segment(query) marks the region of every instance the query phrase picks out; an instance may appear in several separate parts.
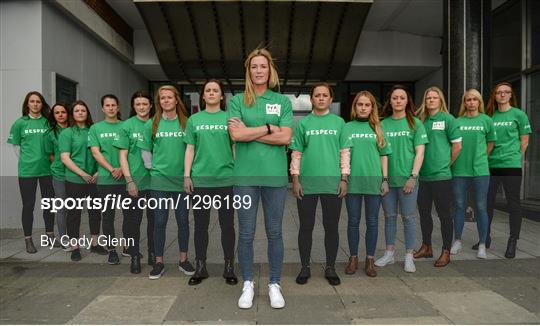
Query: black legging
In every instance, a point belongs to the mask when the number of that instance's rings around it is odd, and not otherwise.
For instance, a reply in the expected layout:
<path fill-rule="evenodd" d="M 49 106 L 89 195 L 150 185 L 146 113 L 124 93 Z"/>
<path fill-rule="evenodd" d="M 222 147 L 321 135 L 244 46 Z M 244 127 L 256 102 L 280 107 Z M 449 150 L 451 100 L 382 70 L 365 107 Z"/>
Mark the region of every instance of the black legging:
<path fill-rule="evenodd" d="M 116 238 L 114 220 L 115 222 L 115 208 L 111 207 L 112 203 L 109 201 L 102 214 L 103 218 L 102 225 L 103 235 L 107 236 L 107 239 L 112 239 Z M 97 185 L 98 192 L 102 200 L 102 204 L 105 205 L 105 200 L 108 195 L 116 195 L 117 201 L 120 195 L 124 198 L 129 196 L 126 190 L 126 184 L 115 184 L 113 185 Z M 124 231 L 126 227 L 126 216 L 129 216 L 131 209 L 122 209 L 123 216 L 122 229 Z M 107 249 L 113 250 L 116 248 L 112 244 L 108 242 Z"/>
<path fill-rule="evenodd" d="M 489 222 L 488 231 L 487 235 L 490 236 L 491 228 L 491 224 L 494 212 L 494 207 L 498 186 L 502 183 L 509 213 L 510 237 L 517 239 L 519 239 L 522 221 L 521 210 L 520 195 L 522 176 L 522 172 L 521 168 L 494 168 L 490 169 L 491 176 L 488 194 L 487 207 Z"/>
<path fill-rule="evenodd" d="M 428 245 L 432 244 L 431 238 L 433 229 L 432 212 L 432 206 L 434 201 L 441 226 L 441 232 L 443 243 L 442 249 L 450 250 L 453 236 L 453 221 L 451 213 L 453 200 L 452 184 L 452 180 L 443 180 L 441 181 L 421 181 L 419 185 L 419 191 L 417 200 L 420 217 L 423 244 Z"/>
<path fill-rule="evenodd" d="M 39 177 L 18 177 L 20 191 L 23 205 L 22 216 L 22 222 L 24 234 L 27 237 L 32 235 L 34 215 L 33 215 L 36 197 L 36 189 L 39 180 L 39 185 L 42 198 L 52 198 L 55 196 L 52 181 L 52 176 L 43 176 Z M 54 214 L 49 210 L 42 210 L 46 233 L 54 233 Z"/>
<path fill-rule="evenodd" d="M 132 205 L 131 209 L 126 210 L 124 214 L 123 226 L 124 238 L 133 239 L 134 244 L 128 248 L 128 253 L 133 256 L 140 252 L 140 227 L 143 215 L 143 209 L 138 205 L 138 201 L 142 198 L 150 199 L 150 192 L 146 190 L 144 191 L 139 191 L 139 197 L 128 196 L 132 199 Z M 154 253 L 154 210 L 146 208 L 147 222 L 147 232 L 148 252 Z"/>
<path fill-rule="evenodd" d="M 196 187 L 193 195 L 196 196 L 209 196 L 213 199 L 215 195 L 216 200 L 221 201 L 221 207 L 218 211 L 218 215 L 221 231 L 221 241 L 224 257 L 224 259 L 231 260 L 234 258 L 235 239 L 234 216 L 234 208 L 232 207 L 233 197 L 233 187 L 217 187 L 213 188 L 207 187 Z M 193 208 L 195 226 L 194 239 L 196 255 L 196 260 L 206 260 L 207 256 L 208 238 L 208 231 L 210 216 L 210 209 L 202 209 L 202 200 L 198 209 Z M 229 207 L 227 207 L 225 198 L 229 196 Z M 193 197 L 190 205 L 194 204 Z"/>
<path fill-rule="evenodd" d="M 78 198 L 85 198 L 88 196 L 91 198 L 97 198 L 99 197 L 96 186 L 95 184 L 86 184 L 72 183 L 66 181 L 66 198 L 71 198 L 75 200 Z M 67 234 L 70 239 L 78 239 L 80 234 L 81 215 L 82 209 L 75 208 L 67 210 Z M 90 234 L 98 236 L 100 232 L 101 216 L 100 210 L 88 209 Z"/>
<path fill-rule="evenodd" d="M 342 199 L 336 195 L 328 194 L 313 194 L 311 195 L 304 195 L 302 199 L 297 201 L 298 212 L 300 221 L 300 225 L 298 237 L 298 244 L 302 266 L 308 266 L 310 263 L 310 258 L 312 243 L 312 234 L 315 222 L 316 209 L 318 200 L 320 197 L 322 206 L 323 224 L 325 233 L 324 240 L 326 256 L 326 266 L 334 267 L 339 245 L 339 238 L 338 227 L 340 215 Z"/>

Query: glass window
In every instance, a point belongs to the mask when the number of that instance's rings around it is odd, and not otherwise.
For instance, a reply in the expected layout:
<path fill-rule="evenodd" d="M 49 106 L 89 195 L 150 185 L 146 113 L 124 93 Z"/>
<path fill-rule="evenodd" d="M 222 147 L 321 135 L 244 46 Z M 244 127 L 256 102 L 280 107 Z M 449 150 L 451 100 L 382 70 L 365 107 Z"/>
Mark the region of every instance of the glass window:
<path fill-rule="evenodd" d="M 521 21 L 521 5 L 520 1 L 510 1 L 496 9 L 493 13 L 492 43 L 493 77 L 493 81 L 499 81 L 510 75 L 520 74 L 521 70 L 522 50 L 521 41 L 522 30 Z"/>
<path fill-rule="evenodd" d="M 526 161 L 524 175 L 525 188 L 524 197 L 527 200 L 540 200 L 540 128 L 540 71 L 538 71 L 529 75 L 529 88 L 527 94 L 526 112 L 528 114 L 532 129 L 532 134 L 530 135 L 529 144 L 526 155 Z"/>
<path fill-rule="evenodd" d="M 531 49 L 531 62 L 532 66 L 540 65 L 540 12 L 540 1 L 532 0 L 533 1 L 528 1 L 529 5 L 528 12 L 529 16 L 530 28 L 530 33 L 531 43 L 530 41 Z"/>
<path fill-rule="evenodd" d="M 72 103 L 77 99 L 77 83 L 62 76 L 56 73 L 56 102 L 64 103 L 69 106 Z"/>

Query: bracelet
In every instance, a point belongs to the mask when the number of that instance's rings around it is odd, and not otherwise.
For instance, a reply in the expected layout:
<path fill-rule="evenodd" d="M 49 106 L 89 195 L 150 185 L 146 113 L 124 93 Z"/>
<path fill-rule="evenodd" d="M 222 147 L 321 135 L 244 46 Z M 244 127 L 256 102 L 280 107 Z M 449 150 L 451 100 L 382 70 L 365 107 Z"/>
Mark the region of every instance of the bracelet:
<path fill-rule="evenodd" d="M 132 180 L 130 181 L 128 181 L 127 184 L 134 183 L 134 181 Z"/>
<path fill-rule="evenodd" d="M 413 174 L 412 174 L 408 177 L 416 180 L 417 179 L 417 175 Z"/>
<path fill-rule="evenodd" d="M 266 124 L 267 130 L 267 134 L 271 134 L 272 132 L 269 124 L 267 122 Z"/>
<path fill-rule="evenodd" d="M 388 182 L 389 181 L 388 177 L 383 177 L 383 182 Z"/>

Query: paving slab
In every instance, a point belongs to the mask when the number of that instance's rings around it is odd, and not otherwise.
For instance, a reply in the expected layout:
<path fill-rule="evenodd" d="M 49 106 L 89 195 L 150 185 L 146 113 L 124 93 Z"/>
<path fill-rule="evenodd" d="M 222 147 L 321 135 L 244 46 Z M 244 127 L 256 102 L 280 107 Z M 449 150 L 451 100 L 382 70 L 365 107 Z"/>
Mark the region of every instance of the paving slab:
<path fill-rule="evenodd" d="M 451 324 L 451 322 L 447 319 L 442 316 L 431 316 L 427 317 L 420 317 L 398 318 L 370 318 L 372 319 L 364 318 L 352 319 L 352 324 L 368 324 L 391 325 L 438 325 Z"/>

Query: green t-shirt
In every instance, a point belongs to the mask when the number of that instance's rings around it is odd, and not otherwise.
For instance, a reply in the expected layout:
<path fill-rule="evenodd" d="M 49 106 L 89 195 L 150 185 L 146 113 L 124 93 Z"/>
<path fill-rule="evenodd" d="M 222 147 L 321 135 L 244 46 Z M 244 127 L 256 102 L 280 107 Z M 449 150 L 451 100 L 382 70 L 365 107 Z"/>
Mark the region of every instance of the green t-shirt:
<path fill-rule="evenodd" d="M 462 148 L 460 153 L 452 167 L 453 176 L 457 177 L 490 176 L 489 170 L 487 152 L 487 143 L 490 141 L 496 141 L 497 139 L 492 119 L 483 113 L 479 113 L 476 117 L 469 117 L 465 116 L 459 117 L 456 121 L 457 126 L 462 136 Z"/>
<path fill-rule="evenodd" d="M 235 186 L 263 186 L 282 187 L 288 184 L 287 162 L 286 149 L 285 145 L 270 145 L 255 141 L 248 142 L 237 142 L 235 148 L 235 164 L 233 172 Z M 268 89 L 263 95 L 257 96 L 253 106 L 247 107 L 244 103 L 244 94 L 239 94 L 233 97 L 229 103 L 229 118 L 234 117 L 240 118 L 247 127 L 256 127 L 263 126 L 267 123 L 276 126 L 293 128 L 294 122 L 291 102 L 287 97 L 272 91 Z"/>
<path fill-rule="evenodd" d="M 221 111 L 210 113 L 205 110 L 195 114 L 189 118 L 186 127 L 186 135 L 184 139 L 185 142 L 194 146 L 195 150 L 195 154 L 191 169 L 191 177 L 195 187 L 219 187 L 232 186 L 233 183 L 232 176 L 234 165 L 232 150 L 232 144 L 228 133 L 227 124 L 228 113 Z"/>
<path fill-rule="evenodd" d="M 155 136 L 152 136 L 152 129 L 153 119 L 151 119 L 144 125 L 143 140 L 137 144 L 142 149 L 152 153 L 152 168 L 150 172 L 151 178 L 150 189 L 158 191 L 170 191 L 179 192 L 183 191 L 184 159 L 186 146 L 184 141 L 185 133 L 181 128 L 178 117 L 168 120 L 161 117 Z"/>
<path fill-rule="evenodd" d="M 61 181 L 65 181 L 65 166 L 61 161 L 59 149 L 58 144 L 58 138 L 61 133 L 66 129 L 58 126 L 56 136 L 54 130 L 50 129 L 45 133 L 44 149 L 47 154 L 54 154 L 54 160 L 50 166 L 51 171 L 54 178 Z"/>
<path fill-rule="evenodd" d="M 18 177 L 29 177 L 46 176 L 51 175 L 49 154 L 45 153 L 43 144 L 45 139 L 44 135 L 48 128 L 48 122 L 42 115 L 40 118 L 34 119 L 28 116 L 23 116 L 15 121 L 11 128 L 7 143 L 20 146 L 20 156 L 18 162 Z"/>
<path fill-rule="evenodd" d="M 381 149 L 377 145 L 377 141 L 376 134 L 367 121 L 354 120 L 347 123 L 344 128 L 343 133 L 350 141 L 352 145 L 351 152 L 351 173 L 349 178 L 348 193 L 355 194 L 365 194 L 376 195 L 380 194 L 380 188 L 382 181 L 382 169 L 380 156 L 385 156 L 392 153 L 391 147 L 387 141 Z"/>
<path fill-rule="evenodd" d="M 438 112 L 432 117 L 428 115 L 423 123 L 428 137 L 429 143 L 425 145 L 425 150 L 423 163 L 419 175 L 421 181 L 433 181 L 448 180 L 452 179 L 452 175 L 450 167 L 451 159 L 451 153 L 452 143 L 461 142 L 461 136 L 459 131 L 456 127 L 456 120 L 451 114 L 444 112 Z"/>
<path fill-rule="evenodd" d="M 81 169 L 90 175 L 94 175 L 97 170 L 97 163 L 93 157 L 90 149 L 88 146 L 88 138 L 89 128 L 80 128 L 77 126 L 72 126 L 74 127 L 67 128 L 59 135 L 58 142 L 59 153 L 70 153 L 71 160 Z M 65 180 L 72 183 L 85 184 L 86 181 L 67 167 L 65 170 Z"/>
<path fill-rule="evenodd" d="M 113 146 L 113 142 L 118 139 L 122 129 L 123 122 L 120 121 L 113 123 L 104 120 L 91 126 L 89 131 L 88 146 L 91 147 L 98 147 L 105 158 L 113 168 L 120 168 L 119 157 L 119 149 Z M 105 185 L 124 184 L 125 180 L 123 177 L 116 181 L 112 176 L 110 172 L 98 163 L 98 172 L 97 185 Z"/>
<path fill-rule="evenodd" d="M 349 139 L 343 134 L 344 120 L 340 117 L 334 114 L 330 113 L 321 116 L 311 113 L 297 123 L 298 124 L 294 130 L 294 136 L 291 141 L 289 148 L 303 153 L 300 164 L 300 180 L 305 194 L 337 194 L 341 177 L 340 160 L 340 150 L 351 146 Z"/>
<path fill-rule="evenodd" d="M 392 150 L 392 155 L 389 156 L 388 163 L 389 187 L 403 187 L 411 174 L 416 154 L 415 149 L 417 146 L 427 144 L 428 140 L 424 126 L 419 119 L 414 118 L 414 129 L 409 128 L 406 117 L 395 119 L 388 117 L 382 121 L 382 126 L 385 133 L 386 140 L 390 143 Z"/>
<path fill-rule="evenodd" d="M 520 136 L 530 134 L 531 128 L 529 120 L 527 116 L 524 112 L 517 108 L 511 108 L 505 112 L 495 111 L 492 118 L 497 136 L 497 140 L 489 157 L 489 168 L 521 168 L 522 161 L 521 144 Z"/>
<path fill-rule="evenodd" d="M 146 121 L 140 120 L 136 115 L 123 122 L 119 133 L 119 137 L 113 141 L 113 145 L 119 149 L 128 149 L 128 163 L 131 176 L 136 185 L 139 190 L 144 190 L 148 189 L 150 182 L 150 172 L 145 168 L 138 143 L 142 141 L 144 128 Z"/>

